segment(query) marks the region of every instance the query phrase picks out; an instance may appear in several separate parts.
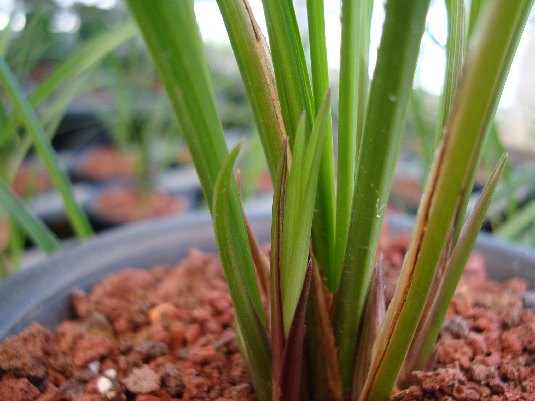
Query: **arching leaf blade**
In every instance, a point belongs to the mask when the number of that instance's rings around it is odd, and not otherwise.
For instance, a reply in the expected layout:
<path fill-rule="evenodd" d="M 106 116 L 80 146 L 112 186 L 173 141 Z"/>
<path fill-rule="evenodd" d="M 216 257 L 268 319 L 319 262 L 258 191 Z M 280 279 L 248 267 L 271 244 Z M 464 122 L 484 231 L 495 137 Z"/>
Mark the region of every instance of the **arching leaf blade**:
<path fill-rule="evenodd" d="M 80 206 L 76 201 L 69 181 L 66 175 L 61 169 L 53 148 L 34 110 L 24 95 L 22 89 L 16 80 L 12 72 L 4 59 L 0 59 L 0 82 L 4 87 L 8 94 L 19 117 L 23 122 L 32 138 L 37 153 L 42 160 L 49 176 L 55 188 L 61 196 L 65 206 L 67 216 L 77 236 L 83 239 L 89 237 L 94 233 L 86 215 Z"/>
<path fill-rule="evenodd" d="M 50 254 L 56 251 L 60 248 L 60 243 L 54 233 L 40 220 L 32 215 L 30 211 L 25 206 L 22 200 L 17 198 L 3 179 L 0 179 L 0 204 L 5 211 L 23 228 L 26 233 L 39 248 L 45 253 Z"/>
<path fill-rule="evenodd" d="M 254 385 L 260 400 L 267 401 L 271 399 L 271 366 L 265 314 L 260 299 L 255 299 L 258 292 L 258 283 L 249 281 L 250 275 L 243 274 L 245 270 L 254 272 L 254 261 L 248 243 L 248 238 L 244 218 L 240 209 L 236 215 L 231 205 L 232 187 L 235 186 L 233 168 L 241 146 L 239 143 L 230 153 L 222 166 L 214 187 L 213 209 L 213 216 L 214 230 L 227 284 L 231 295 L 239 328 L 248 359 Z M 252 291 L 255 287 L 257 291 Z"/>

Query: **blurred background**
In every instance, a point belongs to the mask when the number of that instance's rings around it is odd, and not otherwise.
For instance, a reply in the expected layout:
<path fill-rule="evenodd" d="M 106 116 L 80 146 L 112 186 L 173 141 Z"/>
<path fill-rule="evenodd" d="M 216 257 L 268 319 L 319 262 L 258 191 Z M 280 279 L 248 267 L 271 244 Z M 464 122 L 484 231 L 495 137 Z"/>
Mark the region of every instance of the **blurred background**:
<path fill-rule="evenodd" d="M 183 213 L 204 207 L 202 193 L 170 104 L 139 34 L 131 26 L 126 8 L 121 0 L 0 0 L 0 52 L 36 108 L 61 164 L 73 184 L 75 197 L 85 210 L 97 231 L 148 218 Z M 532 13 L 515 58 L 484 153 L 474 193 L 474 200 L 488 178 L 499 156 L 506 150 L 510 156 L 510 163 L 491 206 L 485 228 L 499 237 L 535 248 L 535 18 Z M 444 2 L 436 0 L 432 4 L 422 45 L 408 120 L 390 203 L 390 209 L 410 214 L 415 212 L 433 155 L 433 147 L 438 134 L 436 116 L 445 73 L 446 13 Z M 230 147 L 243 137 L 247 141 L 239 163 L 242 174 L 242 191 L 249 202 L 271 202 L 272 186 L 245 93 L 219 11 L 215 0 L 195 0 L 195 7 L 216 94 L 219 113 Z M 24 131 L 12 117 L 12 106 L 2 90 L 0 96 L 0 174 L 33 214 L 41 219 L 61 238 L 71 238 L 73 234 L 67 221 L 61 199 L 52 186 Z M 27 249 L 32 243 L 0 205 L 0 277 L 34 261 Z M 340 0 L 325 0 L 327 37 L 335 131 L 340 38 Z M 373 75 L 375 56 L 384 15 L 382 1 L 376 0 L 373 13 L 369 74 Z M 295 0 L 296 9 L 303 39 L 307 37 L 305 0 Z M 262 29 L 266 32 L 260 0 L 249 0 Z M 48 91 L 57 71 L 61 71 L 61 84 Z"/>

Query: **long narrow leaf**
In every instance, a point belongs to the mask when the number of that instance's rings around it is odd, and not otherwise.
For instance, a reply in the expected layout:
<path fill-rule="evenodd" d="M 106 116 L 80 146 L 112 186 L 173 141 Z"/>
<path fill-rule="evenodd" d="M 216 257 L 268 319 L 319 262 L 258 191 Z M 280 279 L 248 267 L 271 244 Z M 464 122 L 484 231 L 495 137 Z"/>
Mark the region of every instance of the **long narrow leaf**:
<path fill-rule="evenodd" d="M 271 292 L 271 340 L 272 378 L 275 383 L 280 382 L 280 377 L 285 341 L 282 306 L 281 283 L 281 261 L 283 234 L 284 220 L 286 200 L 286 193 L 289 170 L 288 140 L 285 140 L 276 178 L 275 183 L 272 212 L 271 245 Z M 277 399 L 280 395 L 280 386 L 273 387 L 273 398 Z"/>
<path fill-rule="evenodd" d="M 499 161 L 489 182 L 481 194 L 475 207 L 464 226 L 461 235 L 446 264 L 441 276 L 436 279 L 437 285 L 432 289 L 425 308 L 430 311 L 423 315 L 403 367 L 402 379 L 407 383 L 412 371 L 423 369 L 437 340 L 444 318 L 471 251 L 476 241 L 498 182 L 503 172 L 507 158 L 504 154 Z"/>
<path fill-rule="evenodd" d="M 262 0 L 268 29 L 270 46 L 282 111 L 286 131 L 290 137 L 290 147 L 292 147 L 297 126 L 302 113 L 306 112 L 306 130 L 310 132 L 314 119 L 314 102 L 310 80 L 307 68 L 294 8 L 291 1 L 282 1 Z"/>
<path fill-rule="evenodd" d="M 60 242 L 57 238 L 38 218 L 34 217 L 24 205 L 22 200 L 18 199 L 3 179 L 0 179 L 0 204 L 5 211 L 24 229 L 26 233 L 39 248 L 44 252 L 48 254 L 52 253 L 58 250 L 60 246 Z"/>
<path fill-rule="evenodd" d="M 373 269 L 379 236 L 405 121 L 408 103 L 429 1 L 419 0 L 404 2 L 389 0 L 386 5 L 386 16 L 383 34 L 379 50 L 375 74 L 371 84 L 366 121 L 360 146 L 356 180 L 348 238 L 341 282 L 335 297 L 334 312 L 334 324 L 344 389 L 350 389 L 355 360 L 356 342 L 364 310 L 366 297 Z"/>
<path fill-rule="evenodd" d="M 332 116 L 329 108 L 326 126 L 326 138 L 323 143 L 319 183 L 318 209 L 313 225 L 313 243 L 317 253 L 321 254 L 318 258 L 326 275 L 332 292 L 334 291 L 335 259 L 335 233 L 336 212 L 335 207 L 333 137 L 332 132 Z M 329 79 L 325 28 L 324 0 L 307 0 L 307 8 L 313 93 L 315 101 L 315 112 L 319 112 L 321 105 L 320 101 L 329 88 Z"/>
<path fill-rule="evenodd" d="M 483 10 L 485 1 L 481 0 L 471 0 L 470 3 L 469 10 L 468 33 L 468 38 L 470 38 L 474 32 L 479 19 Z"/>
<path fill-rule="evenodd" d="M 281 113 L 279 99 L 271 60 L 265 40 L 252 12 L 247 0 L 217 0 L 233 48 L 253 112 L 266 157 L 267 162 L 273 178 L 275 176 L 283 142 L 286 137 L 286 133 Z"/>
<path fill-rule="evenodd" d="M 464 40 L 464 52 L 461 45 L 460 41 L 455 39 L 453 43 L 450 40 L 448 35 L 448 49 L 447 54 L 448 58 L 452 55 L 452 51 L 457 53 L 457 58 L 461 59 L 461 54 L 466 52 L 468 46 L 471 41 L 481 16 L 485 8 L 483 2 L 479 0 L 470 0 L 468 24 L 464 21 L 461 26 L 459 22 L 452 21 L 451 17 L 455 17 L 456 13 L 460 19 L 459 13 L 464 4 L 456 0 L 448 0 L 446 5 L 447 7 L 449 21 L 448 23 L 449 29 L 455 29 L 456 25 L 458 30 L 463 30 L 465 25 L 467 25 L 467 31 L 466 35 L 468 40 Z M 478 157 L 472 160 L 472 166 L 468 170 L 473 172 L 466 177 L 463 189 L 464 195 L 456 210 L 451 241 L 454 245 L 459 237 L 465 215 L 465 211 L 469 201 L 471 189 L 475 183 L 477 172 L 477 168 L 480 164 L 483 153 L 479 152 Z M 482 146 L 485 142 L 484 138 L 488 138 L 488 134 L 481 137 L 481 142 L 478 146 Z M 448 114 L 443 114 L 444 124 L 447 120 Z M 443 96 L 443 105 L 447 105 L 444 102 L 447 96 Z M 454 43 L 456 50 L 450 47 Z M 445 84 L 448 85 L 448 75 Z M 442 131 L 445 127 L 446 126 L 442 126 Z M 452 100 L 450 95 L 450 101 Z"/>
<path fill-rule="evenodd" d="M 81 77 L 67 89 L 59 98 L 54 100 L 43 112 L 40 117 L 42 124 L 45 128 L 49 141 L 53 138 L 61 121 L 62 117 L 74 98 L 81 92 L 93 84 L 89 81 L 90 75 L 81 76 Z M 32 145 L 32 135 L 28 132 L 24 132 L 20 142 L 10 157 L 7 175 L 7 180 L 11 183 L 14 179 L 20 167 Z"/>
<path fill-rule="evenodd" d="M 1 32 L 0 30 L 0 57 L 5 57 L 6 54 L 8 49 L 12 31 L 11 26 L 11 24 L 7 24 Z"/>
<path fill-rule="evenodd" d="M 447 0 L 446 5 L 448 24 L 448 35 L 446 47 L 446 74 L 443 93 L 441 99 L 441 105 L 439 127 L 439 138 L 443 130 L 452 108 L 454 97 L 458 87 L 461 77 L 466 45 L 466 25 L 464 5 L 464 0 Z M 459 203 L 452 233 L 451 244 L 455 245 L 459 235 L 465 215 L 464 212 L 469 201 L 470 191 L 467 189 L 472 187 L 476 177 L 477 169 L 472 168 L 473 173 L 465 182 L 466 191 L 463 200 Z M 475 159 L 474 165 L 479 165 L 479 160 Z M 449 255 L 444 255 L 445 258 Z"/>
<path fill-rule="evenodd" d="M 315 104 L 319 103 L 320 99 L 314 99 L 295 13 L 292 1 L 284 1 L 262 0 L 269 34 L 270 47 L 274 66 L 276 80 L 286 131 L 290 138 L 290 144 L 292 149 L 298 122 L 304 111 L 306 116 L 306 133 L 310 135 L 316 112 Z M 312 236 L 314 251 L 323 270 L 329 271 L 334 262 L 335 211 L 334 206 L 334 177 L 333 156 L 323 152 L 319 175 L 318 186 Z"/>
<path fill-rule="evenodd" d="M 164 84 L 183 131 L 209 207 L 212 208 L 213 189 L 220 166 L 228 154 L 221 124 L 216 110 L 215 97 L 202 44 L 202 40 L 196 20 L 192 0 L 155 0 L 148 2 L 144 0 L 128 0 L 127 3 L 137 22 Z M 237 192 L 232 198 L 234 207 L 239 208 Z"/>
<path fill-rule="evenodd" d="M 446 129 L 444 139 L 437 156 L 418 216 L 415 230 L 405 259 L 401 278 L 387 313 L 386 322 L 379 338 L 379 349 L 360 400 L 388 399 L 411 342 L 433 281 L 436 267 L 448 238 L 456 213 L 457 205 L 461 200 L 466 178 L 472 173 L 473 161 L 477 160 L 481 143 L 497 105 L 509 67 L 532 4 L 530 0 L 514 2 L 489 2 L 478 31 L 474 35 L 475 45 L 467 56 L 463 77 Z"/>
<path fill-rule="evenodd" d="M 132 22 L 128 22 L 110 32 L 107 32 L 93 39 L 82 47 L 72 56 L 55 70 L 50 76 L 45 79 L 30 97 L 29 101 L 34 108 L 38 106 L 60 87 L 86 71 L 92 67 L 108 54 L 122 44 L 133 37 L 137 32 L 136 26 Z M 10 137 L 21 120 L 17 116 L 13 116 L 0 131 L 0 144 Z"/>
<path fill-rule="evenodd" d="M 310 50 L 312 86 L 314 98 L 318 99 L 322 98 L 329 87 L 329 70 L 327 56 L 327 50 L 325 30 L 325 13 L 324 0 L 307 0 L 307 10 Z M 316 112 L 320 106 L 320 102 L 315 102 L 316 106 Z M 331 128 L 328 123 L 328 128 Z"/>
<path fill-rule="evenodd" d="M 256 294 L 250 290 L 256 287 L 251 285 L 243 275 L 243 271 L 248 270 L 254 271 L 254 263 L 250 248 L 241 246 L 242 242 L 247 241 L 247 234 L 244 220 L 240 210 L 240 215 L 235 218 L 231 200 L 232 192 L 231 188 L 235 185 L 233 171 L 233 167 L 242 144 L 238 144 L 229 155 L 225 161 L 218 176 L 214 189 L 213 208 L 213 215 L 214 229 L 227 284 L 231 295 L 246 354 L 250 356 L 249 360 L 254 386 L 260 400 L 267 401 L 271 398 L 271 366 L 265 314 L 262 307 L 255 298 Z"/>
<path fill-rule="evenodd" d="M 359 12 L 362 3 L 351 0 L 343 0 L 342 4 L 341 19 L 342 28 L 339 97 L 338 161 L 337 180 L 335 265 L 335 267 L 327 280 L 329 287 L 333 292 L 337 287 L 343 268 L 343 263 L 346 247 L 354 188 L 357 150 L 359 97 L 359 75 L 361 71 L 359 67 L 360 48 L 363 44 L 360 37 L 362 18 Z"/>
<path fill-rule="evenodd" d="M 369 74 L 369 62 L 370 40 L 372 25 L 372 19 L 374 0 L 365 0 L 360 2 L 359 1 L 360 8 L 361 20 L 359 36 L 361 42 L 360 46 L 359 69 L 360 67 L 359 78 L 359 96 L 358 109 L 357 132 L 357 155 L 365 119 L 365 114 L 367 106 L 370 79 Z"/>
<path fill-rule="evenodd" d="M 294 151 L 286 191 L 286 201 L 283 225 L 283 234 L 281 258 L 281 284 L 284 330 L 286 335 L 290 329 L 300 296 L 302 292 L 310 246 L 310 232 L 315 203 L 315 199 L 322 148 L 325 136 L 330 96 L 328 92 L 324 98 L 319 112 L 313 127 L 310 139 L 305 143 L 304 124 L 300 124 L 294 146 Z"/>
<path fill-rule="evenodd" d="M 439 124 L 442 129 L 449 115 L 453 101 L 461 76 L 464 56 L 465 44 L 465 21 L 464 0 L 447 0 L 446 5 L 448 21 L 448 35 L 446 47 L 446 74 L 443 93 L 441 101 L 442 102 L 440 114 L 441 115 Z"/>
<path fill-rule="evenodd" d="M 4 87 L 9 95 L 16 111 L 19 116 L 24 123 L 33 140 L 35 148 L 38 154 L 43 161 L 48 174 L 54 186 L 61 196 L 65 206 L 67 215 L 76 234 L 81 238 L 86 238 L 92 235 L 93 231 L 87 217 L 75 199 L 68 179 L 60 167 L 54 151 L 38 118 L 28 101 L 24 96 L 22 89 L 16 80 L 9 67 L 3 59 L 0 59 L 0 82 Z"/>
<path fill-rule="evenodd" d="M 18 225 L 15 219 L 9 217 L 8 221 L 9 227 L 9 242 L 6 257 L 0 257 L 0 280 L 6 277 L 11 273 L 15 273 L 20 268 L 21 260 L 25 247 L 26 237 L 23 231 L 23 228 Z"/>

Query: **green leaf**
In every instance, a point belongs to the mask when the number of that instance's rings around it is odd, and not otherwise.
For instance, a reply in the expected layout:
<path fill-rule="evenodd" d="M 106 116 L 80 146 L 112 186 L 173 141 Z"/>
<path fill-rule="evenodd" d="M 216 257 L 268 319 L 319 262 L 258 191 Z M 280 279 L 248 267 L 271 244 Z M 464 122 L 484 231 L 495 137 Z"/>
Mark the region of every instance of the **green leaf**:
<path fill-rule="evenodd" d="M 285 140 L 282 153 L 274 182 L 274 193 L 272 209 L 271 246 L 271 284 L 270 288 L 271 314 L 271 343 L 272 377 L 275 378 L 280 374 L 282 364 L 285 340 L 283 320 L 281 286 L 281 259 L 283 238 L 287 183 L 289 172 L 288 140 Z M 278 396 L 279 387 L 274 387 L 273 392 L 274 399 Z"/>
<path fill-rule="evenodd" d="M 335 261 L 335 217 L 334 160 L 331 110 L 329 108 L 326 126 L 326 138 L 323 143 L 319 183 L 317 202 L 318 209 L 315 213 L 312 230 L 313 245 L 317 258 L 331 285 L 331 290 L 334 291 Z M 307 0 L 307 7 L 313 95 L 315 100 L 315 112 L 318 112 L 321 106 L 320 100 L 329 88 L 329 81 L 327 53 L 325 30 L 324 0 Z"/>
<path fill-rule="evenodd" d="M 40 117 L 42 124 L 45 128 L 47 133 L 47 137 L 51 140 L 56 132 L 62 117 L 74 98 L 81 92 L 94 84 L 88 80 L 92 77 L 88 74 L 82 76 L 62 92 L 62 95 L 49 104 Z M 16 147 L 10 157 L 7 175 L 7 181 L 11 183 L 14 179 L 20 167 L 32 145 L 32 135 L 25 130 L 20 142 Z"/>
<path fill-rule="evenodd" d="M 11 36 L 12 29 L 11 28 L 11 24 L 9 24 L 1 31 L 0 32 L 0 55 L 1 57 L 5 57 L 9 44 Z"/>
<path fill-rule="evenodd" d="M 55 153 L 37 116 L 28 101 L 24 96 L 22 90 L 4 59 L 0 59 L 0 83 L 3 85 L 12 101 L 14 108 L 25 125 L 32 138 L 36 150 L 39 156 L 43 161 L 48 174 L 54 186 L 61 196 L 65 206 L 67 215 L 76 234 L 80 238 L 85 238 L 90 237 L 93 233 L 91 226 L 87 217 L 75 199 L 68 179 L 65 174 L 61 169 Z"/>
<path fill-rule="evenodd" d="M 292 2 L 284 0 L 280 1 L 262 0 L 269 36 L 270 46 L 275 72 L 276 80 L 286 131 L 290 137 L 290 147 L 293 147 L 294 135 L 302 113 L 306 112 L 306 131 L 310 130 L 314 120 L 314 101 L 303 48 L 301 41 L 294 8 Z"/>
<path fill-rule="evenodd" d="M 235 192 L 230 189 L 235 186 L 233 172 L 233 167 L 242 144 L 238 144 L 231 152 L 221 168 L 214 189 L 213 208 L 213 217 L 214 229 L 226 280 L 233 303 L 244 346 L 248 357 L 253 381 L 257 395 L 261 401 L 269 401 L 271 397 L 271 369 L 269 345 L 266 328 L 266 317 L 258 293 L 258 288 L 254 274 L 254 263 L 250 248 L 241 244 L 248 241 L 244 217 L 240 209 L 236 215 L 236 210 L 232 208 L 232 197 Z M 253 273 L 253 283 L 249 272 Z"/>
<path fill-rule="evenodd" d="M 59 88 L 94 66 L 105 56 L 122 44 L 133 37 L 138 32 L 135 26 L 132 22 L 128 22 L 109 32 L 102 34 L 89 42 L 82 47 L 72 56 L 51 73 L 40 85 L 30 97 L 30 104 L 35 108 L 39 105 Z M 21 120 L 15 114 L 0 131 L 0 144 L 11 137 Z"/>
<path fill-rule="evenodd" d="M 312 130 L 312 135 L 307 141 L 305 137 L 305 125 L 303 120 L 298 126 L 293 152 L 291 165 L 286 189 L 284 210 L 283 231 L 280 268 L 281 272 L 281 285 L 284 331 L 287 336 L 290 329 L 300 296 L 302 292 L 310 246 L 310 231 L 314 209 L 322 145 L 325 137 L 329 103 L 330 97 L 328 92 L 325 96 Z"/>
<path fill-rule="evenodd" d="M 0 280 L 4 279 L 10 274 L 17 272 L 19 270 L 26 243 L 26 236 L 23 231 L 23 228 L 18 224 L 14 218 L 9 218 L 4 220 L 4 224 L 8 224 L 9 234 L 9 241 L 8 246 L 5 252 L 0 253 Z M 4 215 L 0 209 L 0 218 L 4 218 Z"/>
<path fill-rule="evenodd" d="M 507 157 L 504 153 L 499 161 L 491 178 L 481 194 L 472 212 L 464 226 L 458 241 L 445 265 L 443 271 L 438 273 L 426 303 L 426 307 L 403 367 L 402 379 L 407 382 L 413 370 L 422 370 L 430 355 L 438 337 L 441 327 L 471 251 L 476 241 L 498 182 L 505 168 Z"/>
<path fill-rule="evenodd" d="M 483 8 L 485 2 L 482 0 L 470 0 L 469 10 L 468 33 L 468 38 L 470 38 L 475 30 L 477 24 Z"/>
<path fill-rule="evenodd" d="M 365 0 L 360 2 L 361 24 L 361 28 L 359 35 L 361 43 L 360 46 L 360 55 L 359 66 L 360 70 L 359 77 L 359 95 L 358 110 L 357 133 L 357 154 L 365 119 L 365 113 L 367 106 L 368 95 L 370 79 L 369 74 L 369 54 L 370 46 L 371 24 L 374 0 Z"/>
<path fill-rule="evenodd" d="M 286 133 L 282 117 L 272 63 L 264 38 L 256 21 L 247 0 L 218 0 L 218 4 L 226 26 L 249 100 L 251 104 L 255 120 L 272 177 L 275 176 L 283 142 L 286 137 Z"/>
<path fill-rule="evenodd" d="M 21 226 L 36 245 L 44 252 L 48 254 L 55 252 L 60 248 L 60 243 L 56 236 L 37 218 L 32 215 L 28 209 L 24 206 L 23 201 L 17 198 L 3 179 L 0 179 L 0 204 L 11 217 Z"/>
<path fill-rule="evenodd" d="M 428 6 L 429 0 L 405 2 L 391 0 L 386 3 L 386 17 L 374 77 L 371 85 L 365 124 L 360 145 L 350 225 L 342 275 L 339 288 L 335 295 L 333 318 L 344 389 L 348 389 L 351 385 L 355 360 L 356 344 L 374 264 L 379 235 L 383 220 L 404 125 L 411 88 Z"/>
<path fill-rule="evenodd" d="M 370 370 L 361 400 L 388 399 L 413 337 L 435 275 L 435 270 L 448 240 L 451 228 L 458 211 L 458 205 L 462 200 L 467 178 L 473 173 L 474 162 L 478 157 L 482 142 L 497 105 L 509 67 L 532 4 L 531 0 L 514 2 L 489 2 L 480 25 L 474 34 L 463 72 L 463 77 L 448 121 L 442 145 L 437 154 L 433 168 L 418 215 L 415 230 L 405 259 L 401 277 L 388 310 L 384 327 L 378 339 L 379 351 Z"/>
<path fill-rule="evenodd" d="M 210 77 L 198 25 L 195 16 L 192 0 L 156 0 L 148 2 L 143 0 L 128 0 L 127 3 L 138 24 L 178 118 L 199 177 L 208 206 L 212 208 L 213 190 L 221 164 L 228 154 L 221 124 L 218 117 L 212 83 Z M 237 192 L 233 197 L 234 208 L 239 209 Z"/>
<path fill-rule="evenodd" d="M 446 6 L 448 22 L 448 34 L 446 46 L 446 73 L 441 103 L 440 119 L 439 124 L 441 131 L 449 115 L 454 98 L 461 76 L 464 58 L 465 42 L 465 21 L 464 0 L 446 0 Z"/>
<path fill-rule="evenodd" d="M 338 287 L 343 267 L 343 263 L 346 247 L 354 188 L 358 141 L 360 137 L 358 130 L 358 111 L 363 98 L 359 96 L 359 76 L 362 70 L 359 68 L 360 48 L 363 44 L 360 36 L 361 32 L 362 17 L 360 11 L 365 1 L 358 2 L 351 0 L 342 0 L 341 22 L 342 26 L 340 76 L 339 93 L 339 118 L 338 141 L 338 165 L 336 211 L 336 232 L 335 255 L 335 266 L 327 277 L 327 283 L 332 292 Z"/>
<path fill-rule="evenodd" d="M 262 0 L 269 34 L 270 46 L 274 67 L 276 80 L 283 118 L 287 133 L 290 137 L 290 146 L 293 150 L 297 124 L 304 111 L 306 116 L 305 133 L 310 134 L 316 113 L 315 111 L 320 99 L 314 99 L 295 13 L 292 1 L 282 1 Z M 334 204 L 334 168 L 333 155 L 324 151 L 322 154 L 312 235 L 314 252 L 323 270 L 328 272 L 334 264 L 335 211 Z"/>
<path fill-rule="evenodd" d="M 325 31 L 325 15 L 324 0 L 307 0 L 307 10 L 310 50 L 312 86 L 314 98 L 318 99 L 322 98 L 329 87 L 329 71 L 327 55 L 327 49 Z M 316 102 L 316 112 L 321 104 Z M 331 130 L 331 124 L 329 121 L 327 129 Z M 331 118 L 329 111 L 329 119 Z"/>

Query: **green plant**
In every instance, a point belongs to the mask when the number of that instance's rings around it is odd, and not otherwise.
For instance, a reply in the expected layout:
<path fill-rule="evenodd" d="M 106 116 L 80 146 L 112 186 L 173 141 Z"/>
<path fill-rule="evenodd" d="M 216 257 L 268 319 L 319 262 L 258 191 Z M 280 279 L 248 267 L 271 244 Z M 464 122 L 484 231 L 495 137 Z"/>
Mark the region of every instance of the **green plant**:
<path fill-rule="evenodd" d="M 57 156 L 51 145 L 51 140 L 64 112 L 75 96 L 95 86 L 90 81 L 93 68 L 103 57 L 135 35 L 136 27 L 131 22 L 123 24 L 112 31 L 101 34 L 86 43 L 76 52 L 56 68 L 35 90 L 27 99 L 11 68 L 3 57 L 7 47 L 7 39 L 0 51 L 0 84 L 6 91 L 11 110 L 2 102 L 0 106 L 0 118 L 2 122 L 0 130 L 0 199 L 2 222 L 5 215 L 9 216 L 9 237 L 7 249 L 1 249 L 0 276 L 16 270 L 17 262 L 24 248 L 24 233 L 45 253 L 51 253 L 59 249 L 59 242 L 53 233 L 27 209 L 23 199 L 17 198 L 10 188 L 17 172 L 32 146 L 44 165 L 52 183 L 63 199 L 68 217 L 75 233 L 81 240 L 92 236 L 92 229 L 85 214 L 75 200 L 70 183 L 64 172 L 60 168 Z M 38 116 L 37 107 L 47 105 Z"/>
<path fill-rule="evenodd" d="M 298 400 L 301 387 L 308 386 L 310 399 L 387 401 L 400 373 L 420 366 L 427 358 L 450 298 L 480 227 L 492 193 L 506 160 L 502 157 L 478 205 L 464 225 L 465 211 L 484 139 L 532 2 L 528 0 L 514 2 L 492 1 L 482 8 L 479 1 L 471 2 L 469 31 L 471 39 L 464 63 L 466 14 L 463 0 L 447 0 L 449 28 L 447 73 L 439 118 L 441 137 L 430 172 L 400 281 L 386 314 L 374 300 L 380 299 L 381 285 L 372 285 L 377 246 L 404 124 L 429 0 L 386 1 L 386 16 L 374 76 L 368 81 L 368 42 L 372 1 L 343 0 L 339 116 L 337 193 L 335 189 L 334 163 L 329 102 L 323 0 L 307 0 L 311 70 L 307 67 L 292 1 L 263 0 L 269 35 L 270 52 L 246 0 L 218 0 L 245 86 L 275 186 L 270 271 L 247 225 L 232 171 L 239 147 L 228 154 L 216 110 L 215 99 L 191 0 L 128 0 L 178 117 L 209 204 L 224 271 L 236 312 L 236 330 L 259 400 Z M 301 381 L 302 360 L 306 357 L 310 365 L 308 382 Z M 332 307 L 324 293 L 325 289 L 332 293 Z"/>

